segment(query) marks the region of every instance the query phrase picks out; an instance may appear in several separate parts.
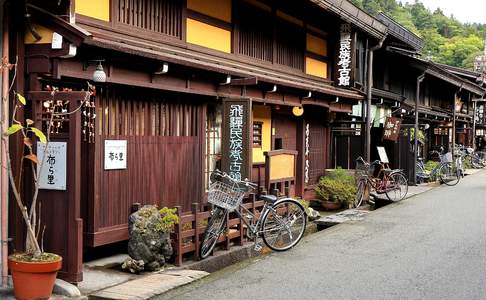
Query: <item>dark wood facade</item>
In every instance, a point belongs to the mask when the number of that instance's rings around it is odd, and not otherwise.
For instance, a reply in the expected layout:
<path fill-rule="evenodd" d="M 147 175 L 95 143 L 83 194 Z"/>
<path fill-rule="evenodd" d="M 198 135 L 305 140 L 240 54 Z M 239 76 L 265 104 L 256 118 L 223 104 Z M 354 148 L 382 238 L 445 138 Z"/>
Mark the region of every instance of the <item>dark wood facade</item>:
<path fill-rule="evenodd" d="M 46 249 L 61 254 L 65 259 L 62 277 L 75 283 L 82 280 L 83 250 L 128 239 L 127 223 L 131 208 L 136 203 L 180 208 L 180 213 L 192 211 L 194 201 L 204 204 L 208 170 L 209 152 L 217 150 L 217 143 L 210 147 L 209 129 L 211 122 L 221 125 L 221 119 L 209 117 L 224 97 L 252 99 L 252 104 L 270 106 L 271 151 L 281 149 L 286 153 L 295 153 L 295 177 L 291 180 L 293 194 L 305 195 L 330 166 L 332 118 L 349 113 L 352 105 L 363 98 L 364 54 L 369 40 L 375 42 L 384 35 L 385 27 L 365 14 L 360 18 L 341 19 L 338 13 L 355 8 L 351 6 L 329 10 L 325 3 L 309 1 L 297 4 L 293 1 L 221 1 L 230 4 L 229 14 L 208 9 L 206 1 L 181 1 L 101 0 L 91 9 L 81 0 L 44 5 L 43 1 L 32 0 L 20 3 L 19 10 L 31 13 L 34 26 L 44 38 L 33 42 L 30 32 L 18 32 L 16 54 L 20 56 L 19 66 L 25 73 L 17 79 L 18 92 L 24 92 L 35 103 L 26 115 L 38 120 L 47 85 L 73 89 L 64 96 L 74 105 L 96 67 L 91 61 L 101 59 L 107 78 L 106 83 L 95 83 L 97 90 L 93 143 L 82 134 L 83 115 L 73 114 L 66 131 L 52 134 L 52 141 L 67 141 L 69 152 L 67 192 L 43 190 L 43 219 L 47 226 Z M 341 23 L 351 23 L 353 33 L 352 74 L 356 79 L 350 87 L 340 88 L 335 84 L 340 28 Z M 103 170 L 105 140 L 127 140 L 127 168 L 122 170 Z M 265 163 L 254 164 L 252 179 L 265 183 Z M 193 35 L 195 29 L 197 33 L 213 35 L 217 44 L 206 45 Z M 52 49 L 50 38 L 55 31 L 63 36 L 62 49 Z M 292 108 L 304 108 L 304 113 L 299 116 L 292 114 Z M 168 64 L 168 71 L 162 71 L 164 64 Z M 19 229 L 15 236 L 21 241 Z M 211 136 L 217 138 L 217 128 Z"/>

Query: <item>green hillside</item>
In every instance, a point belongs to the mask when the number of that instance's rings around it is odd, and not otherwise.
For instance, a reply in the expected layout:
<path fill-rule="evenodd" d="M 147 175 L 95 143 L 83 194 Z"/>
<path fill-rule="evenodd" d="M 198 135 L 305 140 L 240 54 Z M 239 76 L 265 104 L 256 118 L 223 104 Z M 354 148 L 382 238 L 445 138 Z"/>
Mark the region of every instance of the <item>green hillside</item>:
<path fill-rule="evenodd" d="M 432 11 L 426 8 L 420 1 L 416 1 L 412 4 L 404 4 L 398 3 L 394 0 L 350 0 L 356 5 L 373 15 L 381 11 L 392 17 L 404 26 L 424 39 L 425 45 L 423 52 L 423 56 L 437 62 L 470 69 L 473 67 L 473 63 L 474 57 L 482 53 L 486 34 L 486 24 L 464 24 L 457 20 L 452 16 L 447 16 L 439 9 Z"/>

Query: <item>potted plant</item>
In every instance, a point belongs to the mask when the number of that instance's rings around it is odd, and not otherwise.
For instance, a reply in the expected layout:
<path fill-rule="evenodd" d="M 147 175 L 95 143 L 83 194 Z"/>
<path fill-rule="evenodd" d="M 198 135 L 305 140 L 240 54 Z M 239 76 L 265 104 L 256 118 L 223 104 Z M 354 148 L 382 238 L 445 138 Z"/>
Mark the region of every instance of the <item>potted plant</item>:
<path fill-rule="evenodd" d="M 356 186 L 354 177 L 348 174 L 345 170 L 338 168 L 328 175 L 321 177 L 315 189 L 317 194 L 321 200 L 323 208 L 327 210 L 334 210 L 338 209 L 344 205 L 347 206 L 353 201 L 356 194 Z"/>
<path fill-rule="evenodd" d="M 8 129 L 2 136 L 3 146 L 7 151 L 6 159 L 8 178 L 14 199 L 19 209 L 26 228 L 25 252 L 9 255 L 8 265 L 12 275 L 15 297 L 19 299 L 50 299 L 57 273 L 62 268 L 62 257 L 56 254 L 44 252 L 43 245 L 43 237 L 45 229 L 41 223 L 40 208 L 42 203 L 38 200 L 39 186 L 39 180 L 41 175 L 44 159 L 47 155 L 49 140 L 54 117 L 59 117 L 77 112 L 89 99 L 94 93 L 94 89 L 90 86 L 89 91 L 79 107 L 74 112 L 57 111 L 52 108 L 58 90 L 52 87 L 51 98 L 44 103 L 47 117 L 46 135 L 41 129 L 34 127 L 34 121 L 28 119 L 23 123 L 17 120 L 17 113 L 20 107 L 27 105 L 25 97 L 19 93 L 13 92 L 16 101 Z M 8 137 L 19 133 L 23 140 L 24 150 L 20 158 L 20 169 L 15 177 L 12 168 L 12 159 L 11 154 L 8 150 Z M 32 198 L 27 201 L 19 188 L 22 178 L 26 176 L 25 172 L 30 172 L 33 185 Z M 34 144 L 37 140 L 45 144 L 43 158 L 40 162 L 34 150 Z M 12 69 L 15 65 L 8 64 L 4 57 L 2 67 Z"/>

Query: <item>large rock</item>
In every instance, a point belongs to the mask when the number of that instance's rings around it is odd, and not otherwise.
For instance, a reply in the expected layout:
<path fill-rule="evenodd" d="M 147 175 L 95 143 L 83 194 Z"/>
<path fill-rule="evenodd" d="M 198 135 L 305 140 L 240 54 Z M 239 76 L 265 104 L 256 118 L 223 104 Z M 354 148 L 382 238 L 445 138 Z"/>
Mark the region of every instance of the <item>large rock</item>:
<path fill-rule="evenodd" d="M 129 234 L 128 253 L 133 260 L 138 261 L 143 261 L 143 265 L 146 271 L 155 271 L 164 266 L 166 260 L 169 259 L 173 252 L 170 240 L 170 232 L 164 231 L 163 227 L 162 218 L 158 209 L 154 206 L 145 206 L 136 212 L 130 215 L 129 220 Z"/>

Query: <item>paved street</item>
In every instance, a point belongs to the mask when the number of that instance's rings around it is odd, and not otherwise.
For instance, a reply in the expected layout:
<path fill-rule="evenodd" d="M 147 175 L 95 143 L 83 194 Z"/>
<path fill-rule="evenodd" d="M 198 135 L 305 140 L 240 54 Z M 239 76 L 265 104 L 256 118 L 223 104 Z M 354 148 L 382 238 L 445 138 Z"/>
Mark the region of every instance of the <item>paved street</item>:
<path fill-rule="evenodd" d="M 397 204 L 387 206 L 371 213 L 360 223 L 339 225 L 307 237 L 293 250 L 283 253 L 273 253 L 262 258 L 240 264 L 215 273 L 200 281 L 164 295 L 161 299 L 484 299 L 486 295 L 486 170 L 474 175 L 468 176 L 455 187 L 440 187 Z"/>

